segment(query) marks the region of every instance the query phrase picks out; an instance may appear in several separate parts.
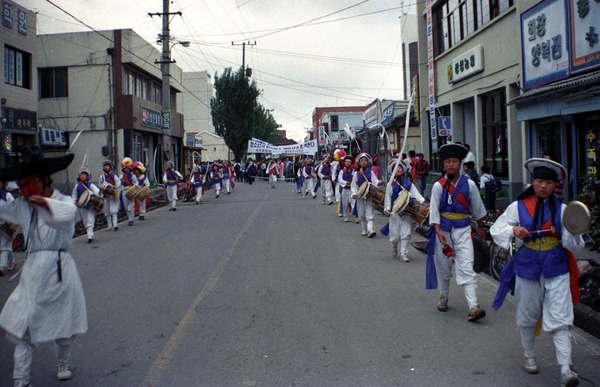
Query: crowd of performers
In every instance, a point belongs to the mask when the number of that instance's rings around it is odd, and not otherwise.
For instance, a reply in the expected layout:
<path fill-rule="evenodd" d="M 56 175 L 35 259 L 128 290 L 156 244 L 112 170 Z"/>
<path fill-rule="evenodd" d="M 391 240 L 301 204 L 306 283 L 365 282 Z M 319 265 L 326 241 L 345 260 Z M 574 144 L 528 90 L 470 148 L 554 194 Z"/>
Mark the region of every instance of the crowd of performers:
<path fill-rule="evenodd" d="M 426 272 L 426 289 L 438 289 L 437 311 L 445 312 L 449 309 L 450 281 L 454 270 L 455 281 L 462 289 L 467 306 L 467 321 L 474 322 L 487 316 L 477 298 L 477 274 L 474 269 L 474 236 L 483 241 L 486 235 L 483 220 L 487 214 L 477 184 L 460 170 L 468 149 L 458 144 L 445 144 L 437 152 L 443 167 L 441 177 L 433 184 L 429 206 L 424 206 L 425 200 L 408 175 L 409 164 L 399 157 L 392 159 L 388 167 L 391 172 L 387 183 L 382 183 L 371 168 L 373 160 L 368 153 L 360 153 L 355 158 L 340 150 L 325 156 L 318 166 L 309 158 L 298 164 L 296 170 L 296 190 L 304 198 L 316 199 L 320 188 L 323 206 L 337 204 L 337 216 L 348 222 L 353 218 L 360 224 L 360 234 L 372 239 L 376 234 L 373 222 L 375 207 L 381 205 L 381 211 L 390 221 L 379 231 L 388 237 L 392 247 L 392 255 L 409 263 L 408 246 L 414 226 L 429 220 Z M 117 174 L 111 161 L 104 161 L 97 185 L 93 184 L 91 171 L 85 167 L 79 169 L 78 182 L 69 198 L 52 190 L 50 174 L 65 168 L 72 160 L 72 155 L 50 161 L 39 154 L 36 159 L 0 170 L 0 219 L 21 224 L 29 240 L 31 231 L 54 237 L 34 239 L 40 244 L 24 265 L 22 279 L 28 269 L 54 273 L 60 281 L 71 281 L 72 292 L 79 297 L 58 297 L 61 307 L 76 303 L 79 326 L 54 324 L 67 332 L 48 331 L 44 337 L 35 336 L 20 319 L 24 305 L 19 305 L 18 298 L 24 287 L 34 285 L 21 282 L 0 315 L 0 324 L 16 341 L 14 379 L 18 387 L 28 383 L 33 343 L 55 340 L 58 367 L 57 379 L 70 379 L 70 336 L 87 331 L 81 287 L 69 254 L 64 256 L 66 266 L 57 265 L 32 266 L 37 253 L 55 256 L 58 251 L 69 251 L 74 211 L 67 210 L 77 208 L 86 227 L 89 242 L 93 242 L 93 226 L 96 213 L 103 210 L 110 231 L 119 229 L 117 215 L 121 200 L 131 226 L 134 220 L 134 200 L 139 202 L 138 220 L 144 220 L 147 200 L 139 193 L 149 188 L 144 165 L 127 157 L 120 163 L 121 174 Z M 563 223 L 563 216 L 568 206 L 555 197 L 554 190 L 557 183 L 567 178 L 567 171 L 561 164 L 546 158 L 528 159 L 524 167 L 531 173 L 532 183 L 506 210 L 489 230 L 497 246 L 507 248 L 515 237 L 524 242 L 501 273 L 500 285 L 492 306 L 498 310 L 509 291 L 515 295 L 516 319 L 523 349 L 523 370 L 531 375 L 539 372 L 535 351 L 535 337 L 541 328 L 552 335 L 562 385 L 571 387 L 579 385 L 579 377 L 571 367 L 571 330 L 574 318 L 573 305 L 578 302 L 577 267 L 573 253 L 584 247 L 582 234 L 570 231 Z M 228 161 L 193 167 L 187 182 L 196 188 L 195 203 L 201 203 L 203 187 L 209 182 L 217 199 L 223 189 L 229 195 L 241 172 L 250 184 L 258 174 L 256 165 L 250 159 L 243 169 L 238 169 Z M 167 199 L 172 211 L 176 211 L 177 185 L 185 177 L 168 161 L 163 177 Z M 267 160 L 264 170 L 272 189 L 281 174 L 281 160 Z M 5 231 L 0 233 L 2 271 L 14 269 L 15 259 L 5 253 Z M 15 200 L 4 188 L 4 182 L 16 179 L 23 197 Z M 58 239 L 49 224 L 59 221 L 65 224 Z M 471 221 L 477 224 L 475 233 Z"/>

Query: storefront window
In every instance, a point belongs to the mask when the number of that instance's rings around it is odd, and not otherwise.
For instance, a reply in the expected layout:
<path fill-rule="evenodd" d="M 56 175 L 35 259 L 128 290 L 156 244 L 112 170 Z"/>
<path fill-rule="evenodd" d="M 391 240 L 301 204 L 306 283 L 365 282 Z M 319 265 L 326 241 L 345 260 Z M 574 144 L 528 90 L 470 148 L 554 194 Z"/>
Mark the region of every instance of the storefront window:
<path fill-rule="evenodd" d="M 483 104 L 483 151 L 484 157 L 481 161 L 490 167 L 492 174 L 496 177 L 502 179 L 508 179 L 508 167 L 509 147 L 507 133 L 507 117 L 505 105 L 506 101 L 506 97 L 504 89 L 496 92 L 483 96 L 482 100 Z"/>

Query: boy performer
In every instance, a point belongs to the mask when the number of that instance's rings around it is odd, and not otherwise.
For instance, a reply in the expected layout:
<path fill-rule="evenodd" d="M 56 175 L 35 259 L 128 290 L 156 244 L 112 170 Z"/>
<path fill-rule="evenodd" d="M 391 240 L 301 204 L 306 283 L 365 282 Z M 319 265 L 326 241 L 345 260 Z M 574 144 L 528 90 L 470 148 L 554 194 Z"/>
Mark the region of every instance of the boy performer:
<path fill-rule="evenodd" d="M 276 183 L 278 178 L 279 170 L 279 166 L 277 162 L 272 160 L 273 159 L 269 159 L 269 162 L 267 166 L 266 172 L 269 178 L 269 181 L 271 188 L 276 188 Z"/>
<path fill-rule="evenodd" d="M 126 193 L 134 186 L 138 186 L 138 181 L 132 170 L 133 161 L 130 157 L 125 157 L 121 163 L 122 174 L 120 177 L 122 186 L 124 190 L 121 192 L 124 208 L 127 214 L 128 218 L 128 225 L 131 226 L 133 225 L 133 220 L 135 216 L 135 208 L 134 203 L 135 197 L 130 199 L 127 197 Z"/>
<path fill-rule="evenodd" d="M 67 168 L 74 158 L 73 154 L 52 158 L 43 158 L 40 147 L 26 146 L 22 152 L 22 162 L 0 170 L 0 180 L 7 181 L 16 180 L 22 196 L 11 203 L 0 201 L 0 219 L 22 225 L 29 253 L 23 265 L 19 282 L 0 313 L 0 325 L 7 333 L 9 340 L 15 344 L 13 376 L 14 386 L 29 386 L 34 349 L 40 343 L 53 342 L 57 368 L 57 380 L 69 380 L 73 374 L 70 365 L 72 337 L 85 333 L 88 328 L 86 306 L 82 285 L 75 262 L 70 252 L 75 225 L 76 206 L 71 196 L 65 195 L 52 188 L 51 174 Z"/>
<path fill-rule="evenodd" d="M 344 222 L 348 222 L 350 216 L 352 212 L 351 208 L 353 207 L 351 189 L 354 171 L 352 168 L 353 160 L 352 156 L 348 155 L 344 157 L 344 166 L 339 173 L 337 179 L 339 188 L 341 189 L 341 195 L 340 214 L 343 215 Z"/>
<path fill-rule="evenodd" d="M 221 187 L 221 183 L 222 177 L 221 173 L 219 169 L 219 165 L 215 162 L 212 167 L 212 170 L 210 174 L 211 186 L 213 187 L 215 194 L 215 198 L 219 198 Z"/>
<path fill-rule="evenodd" d="M 138 161 L 134 162 L 132 166 L 134 175 L 137 179 L 139 186 L 144 187 L 150 188 L 150 182 L 145 174 L 146 168 L 142 162 Z M 145 215 L 147 211 L 146 202 L 148 198 L 140 198 L 136 196 L 135 200 L 137 200 L 139 211 L 139 215 L 138 220 L 145 220 Z"/>
<path fill-rule="evenodd" d="M 327 154 L 324 158 L 323 161 L 317 170 L 317 175 L 321 180 L 323 188 L 323 204 L 327 203 L 329 205 L 333 204 L 333 197 L 332 174 L 332 168 L 329 161 L 331 157 Z"/>
<path fill-rule="evenodd" d="M 357 196 L 358 192 L 363 183 L 370 182 L 373 186 L 377 187 L 380 183 L 375 174 L 371 171 L 370 166 L 372 163 L 372 159 L 368 153 L 360 153 L 357 157 L 359 168 L 353 177 L 351 187 L 352 198 L 357 200 L 355 204 L 358 216 L 361 226 L 361 235 L 367 235 L 369 239 L 374 237 L 376 233 L 373 229 L 374 210 L 372 202 L 367 197 L 359 198 Z"/>
<path fill-rule="evenodd" d="M 202 202 L 202 189 L 204 178 L 203 174 L 202 174 L 199 166 L 195 165 L 194 165 L 191 177 L 190 178 L 190 183 L 193 184 L 195 191 L 196 189 L 196 194 L 195 203 L 198 204 Z"/>
<path fill-rule="evenodd" d="M 76 203 L 77 203 L 82 194 L 87 191 L 90 195 L 92 194 L 98 196 L 100 195 L 100 190 L 95 184 L 91 183 L 91 175 L 90 171 L 87 167 L 83 167 L 79 170 L 78 177 L 78 184 L 73 188 L 72 197 Z M 80 216 L 87 233 L 88 243 L 92 243 L 93 242 L 96 211 L 91 205 L 87 208 L 80 207 L 78 210 Z"/>
<path fill-rule="evenodd" d="M 445 173 L 432 187 L 429 222 L 433 227 L 435 234 L 430 242 L 435 243 L 433 256 L 428 255 L 426 278 L 426 289 L 435 289 L 439 283 L 440 298 L 437 307 L 439 311 L 444 312 L 448 310 L 449 287 L 452 274 L 452 267 L 455 267 L 456 283 L 463 288 L 469 309 L 467 320 L 473 322 L 485 317 L 486 313 L 477 302 L 477 285 L 476 274 L 473 269 L 474 257 L 473 241 L 471 237 L 471 214 L 477 221 L 477 235 L 483 241 L 486 233 L 483 224 L 483 219 L 487 214 L 477 186 L 468 176 L 460 175 L 461 161 L 467 154 L 467 150 L 464 146 L 457 144 L 445 144 L 437 151 Z"/>
<path fill-rule="evenodd" d="M 563 225 L 563 215 L 567 206 L 557 199 L 554 189 L 557 182 L 566 179 L 567 172 L 563 165 L 545 158 L 533 158 L 526 161 L 524 166 L 532 175 L 532 184 L 512 202 L 489 230 L 497 245 L 507 249 L 515 236 L 524 242 L 501 272 L 500 285 L 493 303 L 494 310 L 500 308 L 505 297 L 511 289 L 515 293 L 516 321 L 520 334 L 524 355 L 523 369 L 526 373 L 535 374 L 538 370 L 534 349 L 536 325 L 540 322 L 543 330 L 552 334 L 557 362 L 560 366 L 561 386 L 577 386 L 579 382 L 578 374 L 571 370 L 572 357 L 571 330 L 574 318 L 573 305 L 579 301 L 578 268 L 572 251 L 581 250 L 585 245 L 581 234 L 572 234 Z"/>
<path fill-rule="evenodd" d="M 316 198 L 316 193 L 314 193 L 314 182 L 316 175 L 313 170 L 312 164 L 312 160 L 308 157 L 305 161 L 305 165 L 302 169 L 302 175 L 306 184 L 305 190 L 303 196 L 303 198 L 307 196 L 310 191 L 313 199 Z"/>
<path fill-rule="evenodd" d="M 409 199 L 414 198 L 420 205 L 425 200 L 416 187 L 405 175 L 408 167 L 403 160 L 396 158 L 391 160 L 388 166 L 388 171 L 392 172 L 397 161 L 398 163 L 394 177 L 387 186 L 385 195 L 384 206 L 384 215 L 390 217 L 389 222 L 389 239 L 392 244 L 392 253 L 395 258 L 398 253 L 398 242 L 400 242 L 400 256 L 403 262 L 409 262 L 408 249 L 412 231 L 413 223 L 408 213 L 404 212 L 393 212 L 393 204 L 398 197 L 401 191 L 409 191 Z"/>
<path fill-rule="evenodd" d="M 176 211 L 176 204 L 178 199 L 177 195 L 178 185 L 178 181 L 183 180 L 183 177 L 180 172 L 174 169 L 174 163 L 171 161 L 167 161 L 166 166 L 166 170 L 163 176 L 163 182 L 165 185 L 166 190 L 167 202 L 171 204 L 169 211 Z"/>
<path fill-rule="evenodd" d="M 222 176 L 221 179 L 223 187 L 227 194 L 228 196 L 231 192 L 231 178 L 232 172 L 230 168 L 229 163 L 228 161 L 224 161 L 222 166 L 221 173 Z"/>
<path fill-rule="evenodd" d="M 100 176 L 99 183 L 100 189 L 105 199 L 103 211 L 107 221 L 108 230 L 118 231 L 118 218 L 119 204 L 118 193 L 121 186 L 120 178 L 112 171 L 114 168 L 114 164 L 109 159 L 102 162 L 103 172 Z"/>
<path fill-rule="evenodd" d="M 13 248 L 12 244 L 13 240 L 12 236 L 5 232 L 4 227 L 0 227 L 0 276 L 4 275 L 5 272 L 14 270 L 16 266 L 16 260 L 13 253 Z M 15 200 L 12 194 L 6 190 L 6 181 L 0 181 L 0 201 L 8 203 L 11 203 Z"/>

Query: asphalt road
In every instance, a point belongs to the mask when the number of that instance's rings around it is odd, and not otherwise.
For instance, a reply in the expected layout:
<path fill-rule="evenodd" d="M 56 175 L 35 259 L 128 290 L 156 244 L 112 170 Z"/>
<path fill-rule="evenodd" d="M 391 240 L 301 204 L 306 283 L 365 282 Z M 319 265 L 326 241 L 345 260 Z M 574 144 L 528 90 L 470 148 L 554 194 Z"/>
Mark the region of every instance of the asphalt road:
<path fill-rule="evenodd" d="M 449 312 L 441 313 L 436 310 L 437 292 L 424 289 L 425 256 L 411 247 L 411 262 L 405 263 L 391 256 L 391 244 L 379 233 L 373 240 L 361 236 L 359 224 L 342 222 L 335 214 L 334 206 L 320 205 L 320 200 L 302 199 L 293 184 L 281 182 L 272 190 L 265 181 L 249 185 L 238 183 L 234 193 L 216 198 L 208 191 L 204 204 L 179 203 L 175 213 L 161 207 L 130 227 L 121 222 L 118 232 L 99 230 L 92 245 L 83 237 L 75 238 L 72 251 L 81 275 L 88 307 L 89 333 L 78 337 L 73 348 L 73 379 L 65 382 L 56 381 L 52 344 L 42 344 L 35 353 L 32 380 L 34 386 L 441 386 L 559 386 L 559 372 L 550 335 L 543 333 L 536 344 L 540 374 L 528 375 L 521 370 L 522 352 L 514 320 L 514 304 L 511 297 L 497 313 L 490 306 L 498 284 L 484 274 L 480 277 L 478 295 L 489 316 L 477 323 L 467 322 L 467 307 L 461 290 L 452 282 Z M 600 385 L 600 340 L 575 328 L 574 365 L 581 376 Z M 0 386 L 11 386 L 13 344 L 0 338 Z M 4 302 L 18 281 L 0 277 L 0 305 Z M 376 215 L 377 229 L 385 223 L 385 217 Z M 581 386 L 594 386 L 583 379 Z"/>

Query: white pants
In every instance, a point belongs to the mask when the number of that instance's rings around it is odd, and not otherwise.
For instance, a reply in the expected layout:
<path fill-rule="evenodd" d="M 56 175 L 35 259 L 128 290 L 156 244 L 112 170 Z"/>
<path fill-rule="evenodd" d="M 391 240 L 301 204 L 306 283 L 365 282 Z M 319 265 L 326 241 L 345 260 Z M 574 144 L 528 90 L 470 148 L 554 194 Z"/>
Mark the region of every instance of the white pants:
<path fill-rule="evenodd" d="M 474 256 L 473 243 L 471 237 L 471 228 L 468 226 L 461 228 L 455 228 L 450 232 L 441 231 L 445 234 L 448 245 L 454 250 L 454 257 L 447 257 L 442 253 L 443 245 L 436 239 L 434 258 L 435 266 L 440 294 L 446 297 L 449 295 L 449 289 L 450 279 L 452 275 L 452 267 L 455 266 L 456 282 L 459 286 L 463 286 L 469 309 L 477 305 L 476 286 L 477 286 L 476 275 L 473 269 Z"/>
<path fill-rule="evenodd" d="M 30 341 L 29 334 L 27 333 L 25 338 L 19 339 L 11 336 L 10 340 L 15 342 L 14 359 L 13 379 L 17 381 L 29 382 L 33 358 L 34 346 Z M 54 340 L 54 351 L 57 364 L 69 364 L 71 356 L 71 338 L 64 338 Z"/>
<path fill-rule="evenodd" d="M 219 196 L 220 194 L 221 187 L 221 183 L 217 183 L 213 185 L 214 193 L 215 191 L 215 196 Z"/>
<path fill-rule="evenodd" d="M 124 208 L 127 214 L 127 216 L 129 221 L 133 221 L 135 214 L 134 208 L 135 210 L 134 202 L 135 198 L 131 200 L 124 194 L 128 191 L 123 191 L 123 195 L 122 196 Z"/>
<path fill-rule="evenodd" d="M 167 202 L 171 204 L 171 208 L 176 208 L 176 203 L 178 199 L 177 193 L 178 185 L 176 184 L 174 185 L 167 185 L 166 188 L 166 192 Z"/>
<path fill-rule="evenodd" d="M 323 198 L 330 202 L 333 200 L 333 191 L 332 184 L 331 180 L 327 179 L 321 179 L 321 187 L 323 190 Z"/>
<path fill-rule="evenodd" d="M 411 237 L 412 230 L 413 224 L 409 216 L 405 214 L 400 214 L 392 213 L 389 218 L 389 239 L 392 244 L 398 244 L 400 241 L 400 256 L 407 256 L 408 252 L 409 244 Z"/>
<path fill-rule="evenodd" d="M 117 227 L 118 223 L 118 218 L 119 202 L 118 198 L 114 198 L 113 196 L 105 196 L 105 201 L 103 209 L 103 212 L 106 218 L 108 228 L 110 229 L 114 227 Z"/>
<path fill-rule="evenodd" d="M 369 232 L 373 231 L 374 208 L 370 200 L 364 199 L 357 199 L 355 204 L 357 207 L 357 214 L 361 221 L 361 232 Z"/>
<path fill-rule="evenodd" d="M 269 181 L 271 185 L 271 187 L 275 187 L 275 185 L 277 181 L 277 175 L 269 175 Z"/>
<path fill-rule="evenodd" d="M 138 201 L 139 215 L 141 216 L 145 215 L 146 211 L 147 211 L 146 202 L 146 198 L 144 199 L 137 199 L 136 197 L 137 203 Z"/>
<path fill-rule="evenodd" d="M 1 249 L 0 258 L 0 270 L 4 270 L 16 262 L 13 252 L 12 245 L 12 238 L 0 231 L 0 251 Z"/>
<path fill-rule="evenodd" d="M 224 178 L 223 180 L 222 178 L 223 190 L 224 190 L 228 193 L 230 193 L 231 189 L 230 179 L 228 178 Z"/>
<path fill-rule="evenodd" d="M 308 191 L 313 197 L 317 195 L 313 192 L 314 188 L 314 179 L 312 178 L 305 178 L 306 185 L 306 189 L 303 193 L 306 197 L 306 191 Z"/>
<path fill-rule="evenodd" d="M 201 201 L 202 201 L 202 185 L 195 187 L 196 191 L 196 195 L 195 200 L 197 203 Z"/>
<path fill-rule="evenodd" d="M 344 217 L 344 219 L 346 219 L 350 216 L 352 212 L 351 208 L 349 208 L 349 204 L 352 204 L 351 191 L 350 189 L 342 189 L 341 197 L 340 212 Z"/>
<path fill-rule="evenodd" d="M 93 238 L 94 234 L 95 215 L 95 211 L 85 208 L 78 208 L 78 211 L 82 221 L 83 225 L 86 229 L 87 234 L 88 238 Z"/>

